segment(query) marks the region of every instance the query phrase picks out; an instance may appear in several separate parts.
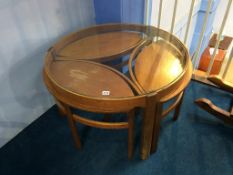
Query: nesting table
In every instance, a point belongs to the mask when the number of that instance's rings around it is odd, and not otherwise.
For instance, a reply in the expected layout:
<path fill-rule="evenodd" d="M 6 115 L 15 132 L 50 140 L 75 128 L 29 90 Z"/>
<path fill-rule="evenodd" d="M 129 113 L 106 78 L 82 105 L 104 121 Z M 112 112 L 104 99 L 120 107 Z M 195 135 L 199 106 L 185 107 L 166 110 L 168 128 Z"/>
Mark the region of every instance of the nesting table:
<path fill-rule="evenodd" d="M 181 104 L 184 89 L 188 84 L 191 78 L 192 72 L 192 66 L 187 49 L 176 37 L 163 30 L 150 26 L 131 24 L 105 24 L 84 29 L 68 35 L 61 39 L 49 49 L 45 58 L 45 62 L 43 71 L 44 81 L 48 89 L 56 99 L 72 106 L 77 106 L 82 109 L 97 112 L 103 110 L 110 113 L 113 111 L 110 104 L 119 106 L 119 111 L 124 111 L 128 105 L 138 102 L 139 106 L 144 109 L 144 113 L 142 125 L 140 155 L 142 159 L 147 159 L 151 151 L 156 150 L 159 134 L 160 120 L 176 106 Z M 178 98 L 177 103 L 172 106 L 164 112 L 161 104 L 173 98 Z M 128 73 L 122 73 L 123 67 L 127 67 Z M 58 102 L 58 106 L 62 109 L 62 105 Z M 117 59 L 117 63 L 111 63 Z M 90 104 L 91 100 L 95 102 Z"/>

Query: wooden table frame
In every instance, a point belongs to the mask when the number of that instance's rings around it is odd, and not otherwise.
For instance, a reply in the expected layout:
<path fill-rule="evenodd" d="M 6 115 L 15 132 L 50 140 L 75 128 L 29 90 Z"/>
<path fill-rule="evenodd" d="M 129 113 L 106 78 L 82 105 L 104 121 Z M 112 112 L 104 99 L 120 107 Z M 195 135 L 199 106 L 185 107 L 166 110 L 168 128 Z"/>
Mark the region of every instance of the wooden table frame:
<path fill-rule="evenodd" d="M 145 159 L 149 157 L 149 151 L 154 153 L 157 149 L 158 141 L 160 130 L 160 123 L 161 119 L 165 117 L 169 112 L 176 108 L 174 116 L 174 120 L 176 120 L 178 116 L 184 93 L 183 92 L 187 86 L 191 79 L 192 73 L 193 67 L 192 69 L 192 64 L 187 51 L 185 47 L 183 47 L 183 55 L 186 59 L 186 63 L 183 72 L 173 82 L 166 86 L 156 91 L 157 92 L 156 97 L 152 98 L 154 101 L 149 104 L 155 106 L 151 106 L 145 111 L 143 124 L 141 144 L 142 145 L 141 150 L 141 159 Z M 134 73 L 132 64 L 133 60 L 137 58 L 138 53 L 140 52 L 142 48 L 151 43 L 151 41 L 143 41 L 139 46 L 135 48 L 131 54 L 129 61 L 129 70 L 130 76 L 132 80 L 141 91 L 145 94 L 150 94 L 150 92 L 146 92 L 137 80 Z M 177 99 L 167 110 L 163 111 L 162 108 L 163 104 L 169 100 L 176 97 Z M 172 41 L 176 41 L 175 45 L 181 48 L 183 44 L 177 40 L 169 40 Z M 153 135 L 150 135 L 149 132 L 153 133 Z M 151 125 L 153 122 L 153 127 Z M 150 126 L 148 129 L 147 126 Z M 151 130 L 151 127 L 154 129 Z M 154 116 L 153 118 L 150 116 Z"/>
<path fill-rule="evenodd" d="M 109 24 L 107 25 L 103 25 L 91 27 L 69 35 L 62 39 L 49 49 L 45 61 L 43 74 L 45 83 L 50 92 L 60 101 L 71 106 L 94 112 L 101 112 L 105 111 L 109 113 L 116 112 L 116 107 L 119 113 L 128 110 L 128 105 L 130 104 L 132 108 L 139 107 L 144 108 L 144 113 L 142 127 L 140 155 L 143 160 L 147 159 L 151 151 L 152 141 L 153 139 L 157 148 L 157 145 L 159 134 L 161 110 L 161 103 L 179 95 L 183 91 L 190 81 L 192 72 L 192 64 L 189 58 L 188 52 L 186 48 L 179 40 L 179 39 L 165 31 L 151 26 L 128 24 Z M 117 58 L 131 52 L 131 61 L 129 61 L 129 67 L 132 67 L 132 59 L 134 59 L 143 45 L 148 42 L 152 42 L 154 36 L 159 35 L 170 42 L 177 47 L 184 56 L 184 66 L 182 74 L 174 81 L 170 84 L 155 92 L 145 93 L 138 83 L 133 75 L 133 73 L 130 69 L 132 81 L 129 81 L 132 87 L 136 89 L 140 94 L 134 97 L 127 97 L 119 99 L 99 98 L 76 94 L 60 86 L 50 75 L 49 66 L 52 61 L 62 59 L 58 52 L 67 45 L 75 40 L 99 33 L 107 32 L 120 31 L 118 30 L 135 31 L 141 32 L 144 36 L 143 40 L 132 47 L 122 51 L 116 55 L 112 55 L 90 59 L 88 61 L 93 61 L 100 62 Z M 75 60 L 75 57 L 64 58 L 67 60 Z M 153 133 L 156 133 L 156 138 L 153 137 Z M 137 48 L 133 50 L 136 46 Z"/>

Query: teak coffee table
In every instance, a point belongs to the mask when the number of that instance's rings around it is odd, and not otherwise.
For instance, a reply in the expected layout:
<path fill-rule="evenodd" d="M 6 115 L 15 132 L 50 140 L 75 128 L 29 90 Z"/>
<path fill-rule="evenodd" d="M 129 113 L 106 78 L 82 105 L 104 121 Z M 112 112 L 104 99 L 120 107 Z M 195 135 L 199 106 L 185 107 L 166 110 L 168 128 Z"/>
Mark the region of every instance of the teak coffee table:
<path fill-rule="evenodd" d="M 183 96 L 183 91 L 190 81 L 192 73 L 192 66 L 187 49 L 176 37 L 163 30 L 150 26 L 130 24 L 105 24 L 84 29 L 66 36 L 49 49 L 46 57 L 43 71 L 44 81 L 48 89 L 56 100 L 61 112 L 67 115 L 68 119 L 77 147 L 81 147 L 81 143 L 74 127 L 74 120 L 90 126 L 111 129 L 117 129 L 128 128 L 129 132 L 128 143 L 129 141 L 128 154 L 129 158 L 132 158 L 133 136 L 133 116 L 135 108 L 140 108 L 144 110 L 142 125 L 140 151 L 141 159 L 147 159 L 151 152 L 155 151 L 157 147 L 161 119 L 167 115 L 172 109 L 176 109 L 174 119 L 177 119 L 179 112 Z M 128 114 L 128 122 L 110 123 L 95 122 L 81 117 L 77 115 L 73 115 L 67 106 L 73 107 L 92 112 L 103 113 L 117 113 L 124 112 Z M 175 102 L 164 111 L 162 107 L 163 103 L 175 97 Z M 124 74 L 120 71 L 123 66 L 128 66 L 129 75 Z M 118 60 L 116 64 L 110 64 L 114 60 Z M 124 55 L 130 55 L 129 59 Z"/>

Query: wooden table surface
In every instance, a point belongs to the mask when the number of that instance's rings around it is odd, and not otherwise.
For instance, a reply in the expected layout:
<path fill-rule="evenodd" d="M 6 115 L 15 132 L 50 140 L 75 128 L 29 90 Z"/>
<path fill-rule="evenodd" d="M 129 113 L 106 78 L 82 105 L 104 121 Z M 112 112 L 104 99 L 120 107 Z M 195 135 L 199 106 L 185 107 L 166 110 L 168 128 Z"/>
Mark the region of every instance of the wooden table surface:
<path fill-rule="evenodd" d="M 93 97 L 106 97 L 110 98 L 123 97 L 127 97 L 134 96 L 134 94 L 131 89 L 131 88 L 123 78 L 118 74 L 105 66 L 93 62 L 77 61 L 53 61 L 50 66 L 50 72 L 51 76 L 59 85 L 72 92 Z M 104 91 L 109 91 L 109 95 L 105 96 L 101 93 Z"/>
<path fill-rule="evenodd" d="M 182 57 L 181 53 L 175 50 L 174 46 L 166 42 L 155 42 L 145 47 L 139 54 L 136 60 L 135 65 L 135 75 L 139 84 L 140 84 L 143 89 L 147 92 L 152 92 L 164 87 L 176 80 L 183 71 L 182 61 Z M 171 48 L 173 47 L 174 49 Z"/>
<path fill-rule="evenodd" d="M 86 37 L 76 41 L 72 42 L 59 51 L 58 55 L 62 57 L 64 59 L 68 58 L 67 59 L 71 58 L 89 60 L 99 60 L 99 59 L 103 60 L 103 58 L 116 57 L 127 52 L 131 50 L 141 42 L 142 38 L 142 36 L 137 32 L 130 32 L 122 31 L 120 32 L 113 32 L 97 34 Z"/>
<path fill-rule="evenodd" d="M 51 76 L 58 84 L 69 91 L 83 95 L 87 95 L 90 97 L 98 97 L 102 96 L 102 91 L 110 91 L 109 98 L 131 97 L 135 95 L 127 82 L 117 73 L 103 66 L 93 63 L 74 61 L 79 59 L 97 61 L 109 59 L 118 57 L 130 52 L 140 44 L 144 40 L 143 35 L 138 32 L 120 31 L 115 31 L 91 35 L 64 45 L 64 47 L 59 46 L 60 50 L 56 53 L 51 55 L 55 55 L 54 62 L 49 66 Z M 171 83 L 173 88 L 167 89 L 170 93 L 167 99 L 176 94 L 175 90 L 178 89 L 177 93 L 183 90 L 187 85 L 191 78 L 192 66 L 191 62 L 186 62 L 186 70 L 184 67 L 182 60 L 183 59 L 182 55 L 175 46 L 171 46 L 168 42 L 153 42 L 153 43 L 143 48 L 143 50 L 139 53 L 135 63 L 135 74 L 138 82 L 148 95 L 151 91 L 155 91 Z M 142 125 L 149 125 L 143 127 L 142 131 L 141 156 L 142 159 L 147 159 L 150 153 L 151 137 L 154 114 L 155 110 L 151 115 L 149 110 L 146 113 L 146 122 Z M 183 79 L 173 84 L 173 83 L 180 75 Z M 186 76 L 181 76 L 184 70 L 188 72 Z M 162 31 L 163 36 L 166 32 Z"/>

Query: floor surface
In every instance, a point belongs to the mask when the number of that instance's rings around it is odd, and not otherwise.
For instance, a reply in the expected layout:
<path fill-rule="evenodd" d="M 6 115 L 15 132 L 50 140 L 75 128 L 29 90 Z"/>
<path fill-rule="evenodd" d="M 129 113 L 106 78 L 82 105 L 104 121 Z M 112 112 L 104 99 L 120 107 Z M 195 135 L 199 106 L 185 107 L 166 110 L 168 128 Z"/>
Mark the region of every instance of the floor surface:
<path fill-rule="evenodd" d="M 199 108 L 194 104 L 194 100 L 201 97 L 206 97 L 228 110 L 232 98 L 231 94 L 218 90 L 196 82 L 192 82 L 187 89 L 179 118 L 176 122 L 171 121 L 172 113 L 162 122 L 159 143 L 157 152 L 151 155 L 149 159 L 144 161 L 140 160 L 139 153 L 139 148 L 140 116 L 137 117 L 137 127 L 134 159 L 130 161 L 127 158 L 127 131 L 111 131 L 96 129 L 78 125 L 83 145 L 83 149 L 79 151 L 75 149 L 66 118 L 60 117 L 55 106 L 30 125 L 4 146 L 0 150 L 0 175 L 16 175 L 20 174 L 25 175 L 55 175 L 57 174 L 76 175 L 153 175 L 157 174 L 170 175 L 178 175 L 182 174 L 187 175 L 233 175 L 233 128 L 225 124 Z M 89 117 L 102 117 L 92 113 Z M 115 117 L 120 118 L 124 117 L 123 114 Z"/>

